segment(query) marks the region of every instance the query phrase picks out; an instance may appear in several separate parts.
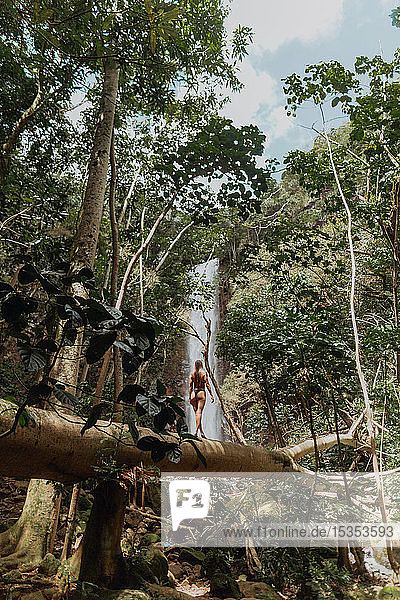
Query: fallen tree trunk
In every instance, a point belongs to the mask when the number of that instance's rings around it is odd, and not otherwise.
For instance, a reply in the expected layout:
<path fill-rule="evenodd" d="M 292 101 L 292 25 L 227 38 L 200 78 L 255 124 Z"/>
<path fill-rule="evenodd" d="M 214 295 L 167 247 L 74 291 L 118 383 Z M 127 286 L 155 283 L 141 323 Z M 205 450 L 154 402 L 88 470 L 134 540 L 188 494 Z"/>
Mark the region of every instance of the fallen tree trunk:
<path fill-rule="evenodd" d="M 82 418 L 29 407 L 29 414 L 33 420 L 25 427 L 18 426 L 15 432 L 8 436 L 0 439 L 0 475 L 24 479 L 29 477 L 46 479 L 63 482 L 76 482 L 95 475 L 96 469 L 112 457 L 118 465 L 125 465 L 130 468 L 141 464 L 148 465 L 152 464 L 150 453 L 138 450 L 130 441 L 129 435 L 122 425 L 100 421 L 82 437 L 80 431 L 84 422 Z M 162 471 L 194 472 L 198 471 L 217 472 L 239 471 L 244 472 L 276 472 L 302 470 L 292 459 L 305 454 L 305 442 L 301 443 L 302 453 L 296 452 L 293 447 L 276 450 L 268 450 L 263 448 L 209 440 L 198 441 L 197 446 L 205 458 L 207 466 L 203 465 L 191 443 L 182 443 L 183 456 L 178 464 L 172 463 L 165 459 L 157 464 Z M 0 433 L 9 429 L 13 423 L 16 406 L 0 399 Z M 332 436 L 322 436 L 321 441 L 321 449 L 333 444 Z M 353 437 L 343 433 L 341 441 L 353 446 L 357 444 Z M 141 428 L 140 435 L 154 433 Z"/>

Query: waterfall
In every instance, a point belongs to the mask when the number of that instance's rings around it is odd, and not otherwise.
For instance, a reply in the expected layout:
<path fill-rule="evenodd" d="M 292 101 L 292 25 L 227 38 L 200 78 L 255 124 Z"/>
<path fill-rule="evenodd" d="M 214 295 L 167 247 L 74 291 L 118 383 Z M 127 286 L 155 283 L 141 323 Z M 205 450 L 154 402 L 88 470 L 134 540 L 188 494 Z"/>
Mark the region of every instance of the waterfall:
<path fill-rule="evenodd" d="M 212 285 L 213 295 L 212 308 L 206 311 L 204 316 L 211 321 L 211 336 L 209 348 L 209 359 L 210 367 L 213 371 L 218 384 L 220 383 L 218 369 L 218 360 L 215 355 L 216 335 L 218 330 L 220 317 L 219 302 L 219 293 L 216 279 L 218 274 L 219 264 L 219 260 L 215 259 L 199 265 L 194 269 L 194 274 L 201 278 L 202 281 Z M 219 440 L 223 439 L 222 423 L 223 421 L 221 408 L 215 391 L 210 381 L 215 400 L 212 404 L 209 392 L 207 390 L 207 398 L 202 417 L 202 425 L 206 436 L 211 439 Z M 188 376 L 189 381 L 190 372 L 194 371 L 194 364 L 197 359 L 203 360 L 203 346 L 200 340 L 188 334 L 187 341 L 187 353 L 190 369 Z M 190 323 L 201 339 L 206 340 L 206 329 L 202 311 L 196 308 L 192 308 L 190 316 Z M 190 433 L 195 433 L 195 417 L 193 409 L 189 402 L 189 397 L 186 398 L 186 407 L 187 421 Z M 194 305 L 203 299 L 195 292 L 191 298 Z"/>

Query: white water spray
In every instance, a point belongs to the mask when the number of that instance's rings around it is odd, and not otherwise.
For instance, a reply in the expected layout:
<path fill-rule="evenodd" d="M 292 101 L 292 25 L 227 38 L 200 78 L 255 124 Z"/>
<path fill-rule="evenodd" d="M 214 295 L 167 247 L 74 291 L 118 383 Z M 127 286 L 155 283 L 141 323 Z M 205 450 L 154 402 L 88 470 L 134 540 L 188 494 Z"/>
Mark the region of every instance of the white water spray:
<path fill-rule="evenodd" d="M 201 277 L 204 282 L 212 284 L 214 292 L 213 305 L 211 309 L 205 312 L 205 317 L 211 321 L 211 331 L 212 333 L 209 346 L 209 359 L 210 367 L 213 371 L 218 384 L 220 383 L 218 369 L 218 360 L 215 355 L 216 336 L 219 326 L 220 313 L 219 306 L 219 296 L 217 282 L 217 278 L 219 266 L 219 260 L 215 259 L 199 265 L 194 269 L 194 273 Z M 213 393 L 215 400 L 212 404 L 209 392 L 207 390 L 207 398 L 202 417 L 202 425 L 206 436 L 211 439 L 218 440 L 223 440 L 222 421 L 222 411 L 214 388 Z M 190 368 L 188 375 L 188 381 L 191 372 L 194 370 L 194 364 L 197 359 L 203 360 L 203 351 L 204 347 L 198 338 L 188 334 L 187 339 L 187 352 Z M 207 333 L 202 311 L 193 308 L 190 315 L 190 324 L 202 340 L 206 341 Z M 195 417 L 193 409 L 187 397 L 186 404 L 187 421 L 190 433 L 194 434 L 195 430 Z M 199 296 L 193 293 L 192 300 L 199 301 Z"/>

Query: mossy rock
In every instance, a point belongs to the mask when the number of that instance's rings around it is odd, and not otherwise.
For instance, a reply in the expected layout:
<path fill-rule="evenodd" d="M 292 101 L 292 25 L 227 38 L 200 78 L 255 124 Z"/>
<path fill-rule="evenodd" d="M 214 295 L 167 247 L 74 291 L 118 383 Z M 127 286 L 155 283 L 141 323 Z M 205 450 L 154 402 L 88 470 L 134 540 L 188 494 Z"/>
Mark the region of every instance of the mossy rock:
<path fill-rule="evenodd" d="M 241 598 L 241 593 L 238 584 L 230 575 L 223 573 L 215 573 L 210 580 L 210 595 L 219 598 L 223 599 L 228 598 Z"/>
<path fill-rule="evenodd" d="M 183 548 L 180 552 L 179 559 L 182 562 L 186 562 L 192 564 L 202 564 L 205 558 L 205 554 L 203 552 L 196 550 L 192 548 Z"/>
<path fill-rule="evenodd" d="M 154 575 L 157 579 L 159 583 L 168 583 L 168 561 L 163 552 L 159 549 L 155 547 L 149 547 L 146 553 L 146 557 L 150 564 L 152 571 Z"/>
<path fill-rule="evenodd" d="M 156 534 L 152 533 L 147 533 L 142 536 L 141 540 L 141 544 L 144 546 L 150 546 L 159 542 L 160 542 L 160 536 Z"/>
<path fill-rule="evenodd" d="M 45 555 L 45 556 L 41 562 L 38 567 L 38 572 L 47 576 L 52 576 L 56 574 L 61 563 L 62 562 L 53 555 L 54 554 L 49 553 Z"/>
<path fill-rule="evenodd" d="M 279 594 L 269 585 L 265 583 L 261 582 L 239 581 L 239 586 L 242 596 L 250 598 L 255 598 L 261 600 L 279 600 L 280 598 Z"/>
<path fill-rule="evenodd" d="M 379 591 L 378 595 L 378 599 L 381 600 L 400 600 L 400 588 L 394 585 L 386 585 Z"/>
<path fill-rule="evenodd" d="M 84 582 L 82 584 L 82 589 L 73 591 L 70 600 L 150 600 L 150 596 L 146 593 L 140 590 L 129 590 L 125 589 L 121 590 L 107 590 L 100 588 L 96 585 Z"/>

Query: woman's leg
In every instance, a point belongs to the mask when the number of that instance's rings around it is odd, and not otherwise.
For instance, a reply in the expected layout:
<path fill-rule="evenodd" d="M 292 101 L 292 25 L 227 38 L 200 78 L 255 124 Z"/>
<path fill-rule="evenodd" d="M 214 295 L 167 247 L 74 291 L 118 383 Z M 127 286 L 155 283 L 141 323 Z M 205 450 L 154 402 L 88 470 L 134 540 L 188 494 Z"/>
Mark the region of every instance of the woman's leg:
<path fill-rule="evenodd" d="M 205 404 L 206 399 L 205 392 L 202 391 L 197 393 L 197 409 L 195 414 L 196 416 L 196 430 L 195 435 L 197 436 L 198 430 L 205 437 L 201 422 L 203 409 Z"/>

